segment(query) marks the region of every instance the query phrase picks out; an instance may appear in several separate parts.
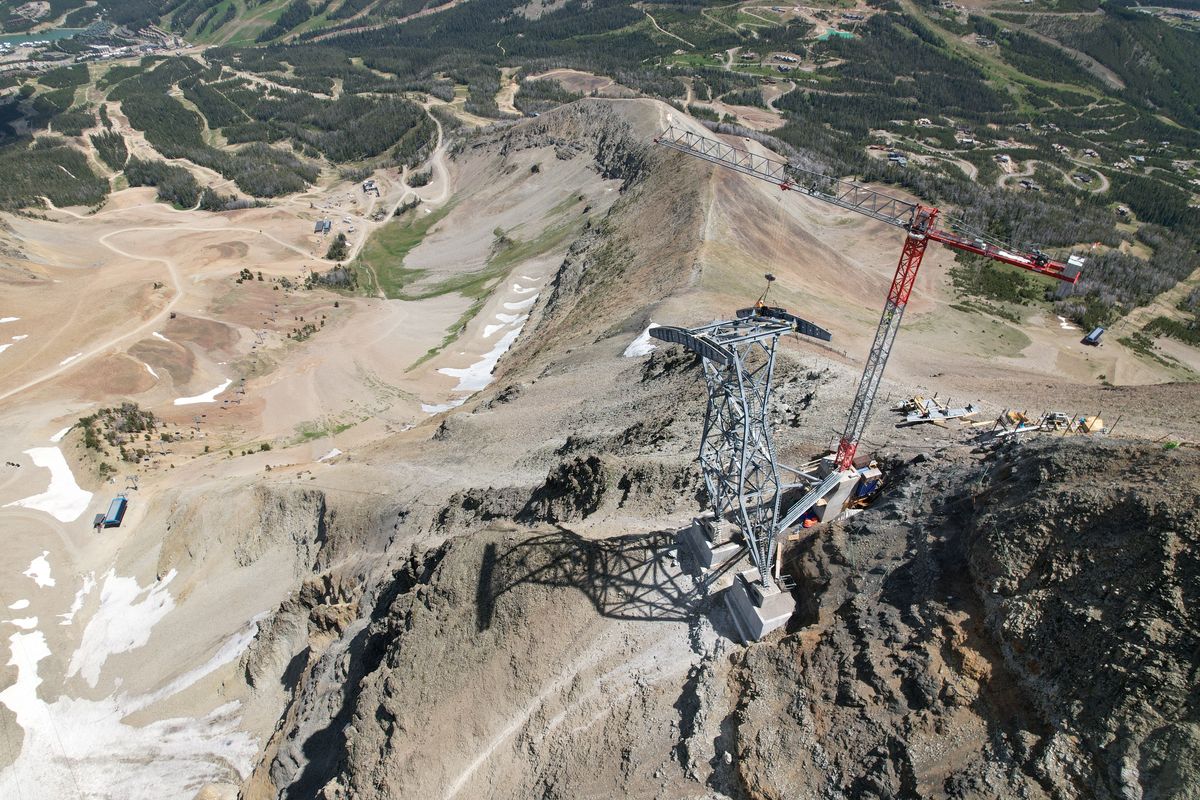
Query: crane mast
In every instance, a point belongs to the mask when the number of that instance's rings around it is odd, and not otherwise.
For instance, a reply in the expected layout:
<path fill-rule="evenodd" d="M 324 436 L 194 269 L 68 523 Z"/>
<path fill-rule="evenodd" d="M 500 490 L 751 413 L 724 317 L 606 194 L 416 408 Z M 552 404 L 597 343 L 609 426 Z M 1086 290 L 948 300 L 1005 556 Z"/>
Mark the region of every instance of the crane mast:
<path fill-rule="evenodd" d="M 1038 250 L 1023 251 L 973 229 L 960 221 L 950 219 L 933 207 L 908 202 L 851 181 L 837 178 L 743 150 L 721 141 L 672 126 L 654 138 L 656 143 L 778 186 L 781 190 L 797 192 L 906 230 L 905 242 L 854 400 L 834 459 L 837 472 L 852 469 L 856 450 L 865 430 L 875 398 L 928 242 L 934 240 L 952 249 L 979 255 L 1073 284 L 1078 280 L 1082 260 L 1072 256 L 1066 263 L 1057 261 Z M 938 227 L 939 218 L 949 221 L 949 229 Z"/>
<path fill-rule="evenodd" d="M 913 222 L 907 233 L 899 261 L 875 335 L 858 389 L 852 404 L 844 432 L 839 442 L 834 467 L 839 470 L 851 469 L 858 443 L 864 431 L 894 342 L 924 254 L 929 240 L 928 234 L 938 213 L 937 209 L 918 206 L 915 212 Z"/>

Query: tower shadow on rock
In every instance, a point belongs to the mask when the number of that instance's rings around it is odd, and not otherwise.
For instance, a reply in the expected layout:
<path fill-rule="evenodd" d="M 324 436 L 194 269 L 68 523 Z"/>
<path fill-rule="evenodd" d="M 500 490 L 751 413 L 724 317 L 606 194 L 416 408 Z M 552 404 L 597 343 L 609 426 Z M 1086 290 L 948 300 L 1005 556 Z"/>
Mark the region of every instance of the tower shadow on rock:
<path fill-rule="evenodd" d="M 699 592 L 695 582 L 679 563 L 674 532 L 659 531 L 648 534 L 635 534 L 600 540 L 589 540 L 563 527 L 554 532 L 513 541 L 487 544 L 483 552 L 477 591 L 478 630 L 488 630 L 505 596 L 525 587 L 573 588 L 583 592 L 602 616 L 617 620 L 691 623 L 704 609 L 706 598 Z"/>

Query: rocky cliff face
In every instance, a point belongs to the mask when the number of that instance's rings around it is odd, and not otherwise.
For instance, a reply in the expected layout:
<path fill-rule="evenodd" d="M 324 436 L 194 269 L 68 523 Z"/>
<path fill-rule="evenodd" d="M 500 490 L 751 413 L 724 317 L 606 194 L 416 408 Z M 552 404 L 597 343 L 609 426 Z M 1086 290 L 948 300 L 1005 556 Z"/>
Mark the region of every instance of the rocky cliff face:
<path fill-rule="evenodd" d="M 1200 687 L 1197 683 L 1200 625 L 1194 610 L 1200 598 L 1200 456 L 1196 451 L 1127 444 L 1088 447 L 1076 446 L 1015 451 L 991 466 L 968 536 L 968 559 L 976 593 L 983 604 L 987 629 L 1049 733 L 1030 768 L 1041 781 L 1103 798 L 1194 798 L 1200 790 Z"/>
<path fill-rule="evenodd" d="M 805 543 L 795 554 L 797 572 L 807 575 L 817 603 L 793 634 L 772 646 L 755 645 L 734 673 L 742 700 L 734 716 L 743 784 L 751 796 L 1008 797 L 1184 798 L 1194 796 L 1197 780 L 1197 657 L 1200 628 L 1187 611 L 1200 592 L 1200 454 L 1144 445 L 1062 440 L 1018 447 L 975 465 L 930 461 L 905 466 L 899 483 L 879 506 Z"/>
<path fill-rule="evenodd" d="M 1200 593 L 1200 453 L 1084 440 L 1038 443 L 981 459 L 965 454 L 896 465 L 890 492 L 877 506 L 799 542 L 788 556 L 800 609 L 788 632 L 744 649 L 730 641 L 723 605 L 708 594 L 667 532 L 591 541 L 560 527 L 526 528 L 513 522 L 547 487 L 493 515 L 486 527 L 418 557 L 367 592 L 373 598 L 322 660 L 297 706 L 325 697 L 324 724 L 306 732 L 301 713 L 280 730 L 305 766 L 289 772 L 283 750 L 271 771 L 285 796 L 697 797 L 1187 798 L 1197 785 L 1197 623 L 1186 612 Z M 581 505 L 608 479 L 584 463 L 574 475 Z"/>

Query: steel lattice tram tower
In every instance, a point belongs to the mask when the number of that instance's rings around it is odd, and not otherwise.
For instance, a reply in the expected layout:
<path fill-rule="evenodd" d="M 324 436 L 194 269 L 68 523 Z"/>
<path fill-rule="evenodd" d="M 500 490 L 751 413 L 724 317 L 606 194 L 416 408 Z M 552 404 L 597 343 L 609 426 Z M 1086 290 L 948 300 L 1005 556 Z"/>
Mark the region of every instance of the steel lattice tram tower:
<path fill-rule="evenodd" d="M 708 390 L 708 399 L 699 457 L 709 501 L 716 523 L 733 523 L 739 527 L 764 587 L 772 578 L 781 494 L 781 483 L 768 417 L 777 344 L 781 335 L 796 332 L 829 341 L 830 333 L 779 308 L 760 306 L 738 311 L 736 318 L 689 329 L 665 326 L 651 329 L 651 337 L 683 346 L 701 356 Z"/>

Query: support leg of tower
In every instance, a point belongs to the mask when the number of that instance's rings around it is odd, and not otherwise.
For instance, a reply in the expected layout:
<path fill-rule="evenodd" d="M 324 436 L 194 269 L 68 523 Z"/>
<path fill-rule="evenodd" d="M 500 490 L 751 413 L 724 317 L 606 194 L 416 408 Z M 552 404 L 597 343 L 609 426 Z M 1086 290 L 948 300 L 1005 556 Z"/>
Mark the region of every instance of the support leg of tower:
<path fill-rule="evenodd" d="M 772 632 L 786 625 L 796 609 L 796 604 L 790 592 L 780 589 L 773 581 L 769 581 L 767 586 L 763 587 L 758 569 L 752 568 L 738 574 L 730 587 L 723 592 L 724 600 L 742 640 L 747 643 L 760 640 Z"/>
<path fill-rule="evenodd" d="M 724 522 L 718 523 L 710 518 L 694 519 L 692 525 L 681 530 L 679 536 L 680 543 L 686 547 L 699 567 L 705 570 L 711 569 L 724 563 L 741 549 L 741 543 L 730 539 L 731 526 Z"/>

